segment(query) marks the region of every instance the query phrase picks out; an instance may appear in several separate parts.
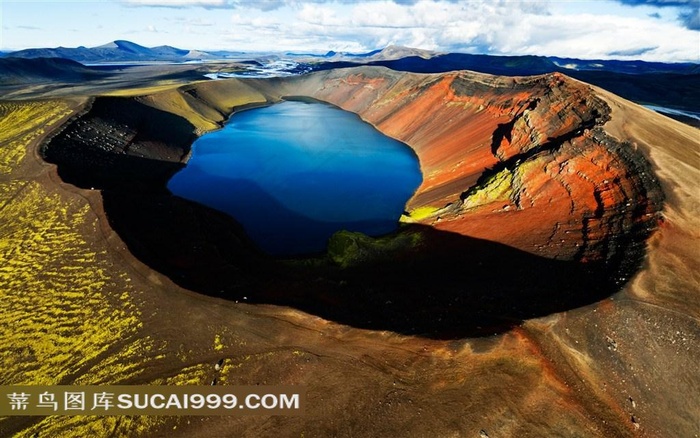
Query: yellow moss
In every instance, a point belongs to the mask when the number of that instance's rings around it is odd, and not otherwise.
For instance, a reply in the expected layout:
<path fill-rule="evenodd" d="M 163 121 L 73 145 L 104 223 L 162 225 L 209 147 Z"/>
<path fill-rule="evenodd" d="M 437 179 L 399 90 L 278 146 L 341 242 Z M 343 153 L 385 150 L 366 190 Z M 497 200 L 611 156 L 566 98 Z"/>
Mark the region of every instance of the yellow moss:
<path fill-rule="evenodd" d="M 198 98 L 212 107 L 224 113 L 230 113 L 234 108 L 253 103 L 265 103 L 269 99 L 259 91 L 252 88 L 248 85 L 236 79 L 229 80 L 224 80 L 202 83 L 194 87 Z"/>
<path fill-rule="evenodd" d="M 495 202 L 509 202 L 513 193 L 513 172 L 506 168 L 491 177 L 482 185 L 474 190 L 464 201 L 464 208 L 470 208 L 488 204 Z"/>
<path fill-rule="evenodd" d="M 441 208 L 430 206 L 422 206 L 410 211 L 408 215 L 402 215 L 400 219 L 401 222 L 414 222 L 422 220 L 434 215 Z"/>
<path fill-rule="evenodd" d="M 205 363 L 201 363 L 187 367 L 186 367 L 178 371 L 175 375 L 157 380 L 151 383 L 157 385 L 209 385 L 214 377 L 214 369 L 212 364 Z"/>
<path fill-rule="evenodd" d="M 221 340 L 221 336 L 218 334 L 216 334 L 214 340 L 214 349 L 215 351 L 219 351 L 223 350 L 224 346 L 224 345 Z"/>
<path fill-rule="evenodd" d="M 260 92 L 237 80 L 226 80 L 213 82 L 205 81 L 184 87 L 180 84 L 175 83 L 169 84 L 162 83 L 156 86 L 112 91 L 102 94 L 112 96 L 133 96 L 146 105 L 180 116 L 188 120 L 200 134 L 220 128 L 225 119 L 223 115 L 232 113 L 234 108 L 254 103 L 264 103 L 269 100 Z"/>
<path fill-rule="evenodd" d="M 127 88 L 122 88 L 101 93 L 100 95 L 105 96 L 130 97 L 139 96 L 172 90 L 183 86 L 182 82 L 176 81 L 159 81 L 158 83 L 142 87 L 135 87 L 131 85 Z"/>
<path fill-rule="evenodd" d="M 130 300 L 112 301 L 103 292 L 107 283 L 115 284 L 105 270 L 105 253 L 94 251 L 89 243 L 84 241 L 79 228 L 85 224 L 89 206 L 63 205 L 59 196 L 46 193 L 38 183 L 30 182 L 5 205 L 0 214 L 0 325 L 0 357 L 5 365 L 0 370 L 0 382 L 16 384 L 50 384 L 62 381 L 76 370 L 86 365 L 96 365 L 100 357 L 114 341 L 134 332 L 138 314 Z M 119 284 L 118 289 L 127 288 Z M 22 353 L 16 354 L 18 348 Z"/>
<path fill-rule="evenodd" d="M 537 157 L 537 156 L 521 163 L 514 169 L 513 176 L 513 185 L 518 186 L 522 185 L 523 181 L 527 180 L 529 175 L 533 172 L 537 172 L 545 167 L 548 162 L 547 157 L 543 156 Z"/>
<path fill-rule="evenodd" d="M 176 425 L 183 421 L 185 417 L 160 417 L 138 416 L 69 416 L 55 417 L 51 416 L 43 419 L 22 432 L 18 437 L 49 436 L 53 438 L 96 437 L 122 437 L 126 438 L 142 436 L 148 436 L 149 432 L 167 422 Z"/>
<path fill-rule="evenodd" d="M 138 99 L 142 103 L 180 116 L 188 120 L 200 132 L 210 131 L 220 127 L 219 123 L 224 120 L 222 115 L 214 109 L 205 105 L 199 104 L 197 100 L 178 89 L 158 93 L 153 95 L 143 96 Z"/>
<path fill-rule="evenodd" d="M 59 120 L 72 112 L 68 105 L 61 101 L 43 101 L 41 102 L 0 102 L 0 175 L 9 174 L 20 162 L 24 157 L 29 143 L 46 132 L 46 130 Z"/>
<path fill-rule="evenodd" d="M 162 344 L 140 336 L 140 308 L 126 274 L 113 273 L 111 260 L 101 242 L 90 240 L 98 226 L 85 199 L 50 191 L 18 170 L 31 142 L 55 127 L 57 121 L 70 113 L 69 105 L 63 102 L 41 102 L 0 103 L 0 364 L 0 384 L 80 384 L 117 383 L 140 374 L 146 361 L 162 360 Z M 163 418 L 95 417 L 46 417 L 21 432 L 18 436 L 50 436 L 54 437 L 93 436 L 141 436 L 164 422 Z M 0 418 L 0 426 L 7 418 Z"/>

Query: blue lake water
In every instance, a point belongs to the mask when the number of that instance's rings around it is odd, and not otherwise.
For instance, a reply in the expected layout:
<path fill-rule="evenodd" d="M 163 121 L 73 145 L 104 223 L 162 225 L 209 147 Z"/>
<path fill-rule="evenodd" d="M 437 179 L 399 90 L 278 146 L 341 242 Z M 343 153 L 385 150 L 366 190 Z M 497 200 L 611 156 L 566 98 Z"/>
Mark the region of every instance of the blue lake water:
<path fill-rule="evenodd" d="M 234 115 L 222 130 L 203 135 L 193 144 L 191 157 L 186 166 L 169 180 L 168 188 L 176 195 L 228 213 L 238 221 L 261 250 L 273 255 L 296 255 L 324 251 L 330 236 L 338 230 L 359 231 L 374 237 L 394 231 L 407 201 L 423 179 L 415 153 L 404 144 L 384 135 L 354 114 L 326 104 L 286 101 L 268 107 L 249 110 Z"/>

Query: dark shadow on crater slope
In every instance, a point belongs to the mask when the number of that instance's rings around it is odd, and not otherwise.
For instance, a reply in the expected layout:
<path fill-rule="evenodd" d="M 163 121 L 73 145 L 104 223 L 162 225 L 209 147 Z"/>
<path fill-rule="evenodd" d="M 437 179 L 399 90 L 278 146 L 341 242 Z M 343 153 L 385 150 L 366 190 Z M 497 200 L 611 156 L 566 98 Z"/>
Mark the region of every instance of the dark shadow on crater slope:
<path fill-rule="evenodd" d="M 615 270 L 604 264 L 586 264 L 542 258 L 501 244 L 440 231 L 425 226 L 411 225 L 390 236 L 376 240 L 357 234 L 350 234 L 333 255 L 351 260 L 350 266 L 343 267 L 330 256 L 293 260 L 276 260 L 257 252 L 234 219 L 222 213 L 183 199 L 163 193 L 129 193 L 104 191 L 105 207 L 110 223 L 137 257 L 186 288 L 210 295 L 249 302 L 288 305 L 342 323 L 358 327 L 443 338 L 488 335 L 506 330 L 526 319 L 567 310 L 595 302 L 618 290 L 612 275 Z"/>
<path fill-rule="evenodd" d="M 290 260 L 275 259 L 258 252 L 235 220 L 226 214 L 172 195 L 164 188 L 167 181 L 182 165 L 179 161 L 193 140 L 192 126 L 185 120 L 130 100 L 97 99 L 90 112 L 72 123 L 41 149 L 47 160 L 57 164 L 61 178 L 78 186 L 101 188 L 107 219 L 134 255 L 181 286 L 205 294 L 235 300 L 291 306 L 337 322 L 363 328 L 440 338 L 453 338 L 488 335 L 507 330 L 525 319 L 572 309 L 598 301 L 620 289 L 614 280 L 621 275 L 620 265 L 553 260 L 536 256 L 504 245 L 415 225 L 405 226 L 392 235 L 377 239 L 346 233 L 333 238 L 330 254 Z M 639 265 L 643 256 L 643 245 L 633 245 L 624 268 L 626 279 Z M 646 236 L 632 236 L 642 242 Z M 145 123 L 157 119 L 161 124 Z"/>
<path fill-rule="evenodd" d="M 131 190 L 163 191 L 169 178 L 183 166 L 182 161 L 196 137 L 194 126 L 181 117 L 141 104 L 135 100 L 115 97 L 96 98 L 82 114 L 41 148 L 40 152 L 47 161 L 58 164 L 58 173 L 64 181 L 81 187 L 124 191 Z"/>
<path fill-rule="evenodd" d="M 360 230 L 373 235 L 385 234 L 396 229 L 397 225 L 396 220 L 373 219 L 339 222 L 321 221 L 310 217 L 297 210 L 287 208 L 271 193 L 252 181 L 245 179 L 226 178 L 216 175 L 201 175 L 207 182 L 206 188 L 199 188 L 198 199 L 189 188 L 186 193 L 173 192 L 186 199 L 195 198 L 194 202 L 209 206 L 237 218 L 247 230 L 249 235 L 263 251 L 269 254 L 282 256 L 300 254 L 306 254 L 325 251 L 325 243 L 332 234 L 339 229 Z M 236 187 L 236 193 L 230 197 L 224 206 L 221 200 L 222 188 L 227 191 L 232 187 Z M 192 169 L 188 177 L 189 182 L 197 179 L 201 171 Z M 238 217 L 235 212 L 246 212 Z M 296 177 L 303 178 L 303 174 Z"/>

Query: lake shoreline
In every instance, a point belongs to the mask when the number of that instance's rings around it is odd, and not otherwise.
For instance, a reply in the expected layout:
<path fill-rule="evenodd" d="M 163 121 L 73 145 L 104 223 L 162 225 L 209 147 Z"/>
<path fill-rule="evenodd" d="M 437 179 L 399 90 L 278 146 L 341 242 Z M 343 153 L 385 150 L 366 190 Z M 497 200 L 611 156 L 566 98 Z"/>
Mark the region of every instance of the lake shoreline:
<path fill-rule="evenodd" d="M 323 252 L 331 235 L 340 230 L 359 231 L 376 237 L 396 231 L 407 202 L 423 180 L 420 165 L 414 150 L 403 143 L 384 135 L 357 115 L 322 101 L 285 95 L 278 104 L 264 105 L 257 103 L 234 111 L 221 128 L 199 137 L 192 145 L 187 165 L 168 182 L 167 187 L 173 194 L 229 214 L 242 224 L 252 239 L 267 253 L 276 256 L 297 256 Z M 250 108 L 268 112 L 250 114 Z"/>

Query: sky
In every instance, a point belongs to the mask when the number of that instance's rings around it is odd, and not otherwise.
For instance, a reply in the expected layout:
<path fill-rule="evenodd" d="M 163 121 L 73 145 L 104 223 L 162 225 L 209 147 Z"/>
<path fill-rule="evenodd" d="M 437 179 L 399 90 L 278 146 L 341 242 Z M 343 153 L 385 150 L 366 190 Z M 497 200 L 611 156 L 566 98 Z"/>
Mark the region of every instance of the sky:
<path fill-rule="evenodd" d="M 123 39 L 147 46 L 169 45 L 184 49 L 324 53 L 330 50 L 360 53 L 392 45 L 398 45 L 445 52 L 483 53 L 498 55 L 536 55 L 599 59 L 615 59 L 675 62 L 700 62 L 700 0 L 536 0 L 229 0 L 132 0 L 14 1 L 0 0 L 0 50 L 16 50 L 35 47 L 92 47 Z"/>

